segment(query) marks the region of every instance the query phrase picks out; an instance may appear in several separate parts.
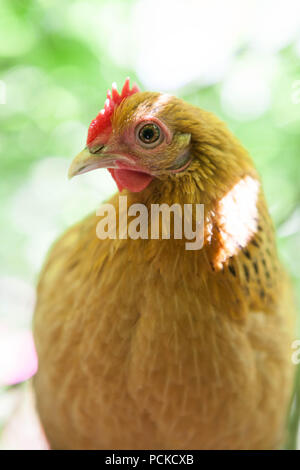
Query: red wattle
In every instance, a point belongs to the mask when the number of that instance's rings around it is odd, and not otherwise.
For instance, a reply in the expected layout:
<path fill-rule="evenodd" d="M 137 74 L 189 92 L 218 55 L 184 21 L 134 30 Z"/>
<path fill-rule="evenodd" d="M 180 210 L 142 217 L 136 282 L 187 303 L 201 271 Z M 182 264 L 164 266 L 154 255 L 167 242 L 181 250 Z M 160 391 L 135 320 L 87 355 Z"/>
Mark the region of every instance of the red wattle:
<path fill-rule="evenodd" d="M 153 176 L 149 174 L 137 171 L 134 171 L 126 169 L 109 169 L 109 170 L 117 185 L 120 192 L 125 188 L 133 192 L 139 192 L 146 188 L 149 185 L 153 178 Z"/>

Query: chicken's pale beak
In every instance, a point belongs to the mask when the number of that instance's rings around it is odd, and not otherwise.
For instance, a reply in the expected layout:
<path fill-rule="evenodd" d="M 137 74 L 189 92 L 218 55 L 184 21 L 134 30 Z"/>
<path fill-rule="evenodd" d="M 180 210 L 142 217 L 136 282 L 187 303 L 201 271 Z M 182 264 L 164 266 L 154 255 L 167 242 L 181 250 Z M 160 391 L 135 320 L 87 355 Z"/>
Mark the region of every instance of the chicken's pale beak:
<path fill-rule="evenodd" d="M 79 153 L 74 159 L 71 164 L 69 168 L 68 175 L 69 178 L 99 168 L 106 168 L 113 167 L 114 165 L 115 156 L 110 155 L 105 152 L 105 147 L 96 153 L 91 153 L 87 147 Z"/>
<path fill-rule="evenodd" d="M 110 169 L 112 176 L 115 180 L 120 192 L 124 188 L 128 189 L 133 192 L 138 192 L 145 188 L 152 180 L 155 175 L 152 174 L 144 168 L 139 167 L 134 159 L 129 156 L 122 153 L 107 145 L 103 145 L 100 147 L 96 148 L 96 152 L 91 152 L 88 147 L 87 147 L 75 157 L 70 166 L 68 174 L 69 178 L 100 168 L 105 168 Z"/>

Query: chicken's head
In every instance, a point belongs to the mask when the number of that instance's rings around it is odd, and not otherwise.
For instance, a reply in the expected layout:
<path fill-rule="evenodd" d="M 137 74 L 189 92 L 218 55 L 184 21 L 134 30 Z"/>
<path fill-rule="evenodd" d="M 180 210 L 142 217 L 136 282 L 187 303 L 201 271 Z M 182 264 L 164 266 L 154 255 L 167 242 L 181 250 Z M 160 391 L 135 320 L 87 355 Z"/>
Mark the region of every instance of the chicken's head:
<path fill-rule="evenodd" d="M 143 190 L 154 180 L 161 182 L 167 179 L 174 179 L 179 180 L 183 175 L 196 176 L 204 183 L 208 179 L 215 175 L 217 185 L 218 173 L 227 172 L 229 163 L 224 158 L 224 152 L 228 148 L 233 148 L 233 136 L 229 133 L 224 125 L 211 114 L 201 110 L 182 100 L 170 95 L 156 92 L 140 92 L 137 85 L 130 86 L 127 78 L 120 95 L 113 84 L 112 92 L 108 91 L 104 107 L 90 125 L 85 149 L 73 160 L 69 170 L 70 177 L 99 168 L 108 168 L 115 180 L 120 191 L 125 188 L 133 192 L 139 192 Z"/>

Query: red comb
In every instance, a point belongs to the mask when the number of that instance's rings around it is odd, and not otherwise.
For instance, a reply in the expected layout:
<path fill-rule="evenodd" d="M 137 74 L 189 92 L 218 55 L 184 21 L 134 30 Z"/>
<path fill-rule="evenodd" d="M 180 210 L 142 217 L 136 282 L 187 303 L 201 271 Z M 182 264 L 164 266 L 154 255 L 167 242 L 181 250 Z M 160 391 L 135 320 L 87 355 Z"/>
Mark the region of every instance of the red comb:
<path fill-rule="evenodd" d="M 130 88 L 130 79 L 126 78 L 121 94 L 118 93 L 116 84 L 114 82 L 112 85 L 112 91 L 108 90 L 107 93 L 107 98 L 105 102 L 104 107 L 99 113 L 96 117 L 91 123 L 88 130 L 87 145 L 88 145 L 96 139 L 100 134 L 102 143 L 106 142 L 111 132 L 111 118 L 113 114 L 115 108 L 126 98 L 140 91 L 137 85 L 133 84 L 131 91 Z"/>

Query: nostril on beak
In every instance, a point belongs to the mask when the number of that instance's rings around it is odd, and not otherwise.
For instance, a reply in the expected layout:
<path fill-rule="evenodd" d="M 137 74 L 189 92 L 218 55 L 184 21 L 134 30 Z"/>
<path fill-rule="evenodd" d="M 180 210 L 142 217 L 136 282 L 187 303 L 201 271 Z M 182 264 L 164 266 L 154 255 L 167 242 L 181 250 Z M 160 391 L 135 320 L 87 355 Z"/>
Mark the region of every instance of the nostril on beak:
<path fill-rule="evenodd" d="M 100 153 L 103 148 L 104 148 L 104 144 L 100 145 L 99 145 L 93 148 L 92 146 L 92 148 L 88 148 L 89 152 L 92 154 L 96 154 Z"/>

